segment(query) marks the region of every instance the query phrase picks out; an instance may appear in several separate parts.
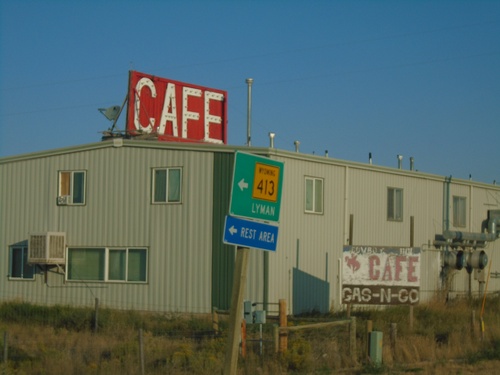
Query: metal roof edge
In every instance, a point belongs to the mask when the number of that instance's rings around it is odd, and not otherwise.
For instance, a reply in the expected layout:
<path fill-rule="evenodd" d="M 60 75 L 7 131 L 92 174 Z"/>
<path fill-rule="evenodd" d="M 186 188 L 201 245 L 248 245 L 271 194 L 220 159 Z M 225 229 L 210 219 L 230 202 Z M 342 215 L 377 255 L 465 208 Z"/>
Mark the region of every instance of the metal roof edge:
<path fill-rule="evenodd" d="M 188 151 L 233 153 L 237 151 L 252 153 L 260 155 L 272 157 L 282 157 L 345 167 L 382 172 L 397 175 L 441 181 L 448 181 L 450 176 L 445 176 L 422 172 L 383 166 L 334 158 L 327 156 L 305 154 L 295 151 L 290 151 L 267 147 L 251 147 L 243 145 L 239 146 L 222 144 L 178 142 L 167 142 L 147 140 L 113 138 L 113 139 L 86 144 L 30 153 L 4 157 L 0 158 L 0 164 L 54 156 L 71 153 L 81 152 L 106 148 L 136 147 L 141 148 L 183 150 Z M 471 186 L 478 186 L 496 189 L 500 190 L 500 185 L 497 185 L 476 181 L 454 178 L 451 176 L 451 180 L 453 183 Z"/>
<path fill-rule="evenodd" d="M 500 185 L 491 184 L 478 181 L 455 178 L 452 176 L 446 176 L 429 173 L 416 170 L 410 170 L 384 166 L 367 163 L 357 162 L 334 158 L 327 156 L 303 154 L 299 152 L 293 151 L 280 150 L 271 148 L 263 149 L 268 151 L 267 155 L 271 156 L 271 155 L 297 159 L 320 163 L 352 168 L 382 172 L 396 175 L 400 175 L 408 177 L 423 178 L 431 180 L 444 182 L 449 180 L 453 183 L 470 186 L 486 187 L 500 190 Z"/>
<path fill-rule="evenodd" d="M 28 153 L 10 156 L 0 158 L 0 164 L 5 164 L 7 163 L 47 157 L 78 152 L 86 151 L 94 149 L 99 149 L 109 147 L 113 145 L 107 142 L 106 142 L 96 142 L 92 143 L 74 146 L 70 146 L 66 147 Z"/>

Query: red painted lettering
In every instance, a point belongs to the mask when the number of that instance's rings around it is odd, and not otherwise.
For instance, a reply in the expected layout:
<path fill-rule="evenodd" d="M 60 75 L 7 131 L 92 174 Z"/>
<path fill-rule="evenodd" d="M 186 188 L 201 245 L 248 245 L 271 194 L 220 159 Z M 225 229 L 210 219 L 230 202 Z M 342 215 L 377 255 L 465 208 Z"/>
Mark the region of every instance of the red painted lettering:
<path fill-rule="evenodd" d="M 415 262 L 416 264 L 419 260 L 419 258 L 415 256 L 412 256 L 408 257 L 408 275 L 407 277 L 409 282 L 414 282 L 418 281 L 418 278 L 415 274 Z"/>
<path fill-rule="evenodd" d="M 382 280 L 385 281 L 392 281 L 392 270 L 390 262 L 391 257 L 387 257 Z"/>

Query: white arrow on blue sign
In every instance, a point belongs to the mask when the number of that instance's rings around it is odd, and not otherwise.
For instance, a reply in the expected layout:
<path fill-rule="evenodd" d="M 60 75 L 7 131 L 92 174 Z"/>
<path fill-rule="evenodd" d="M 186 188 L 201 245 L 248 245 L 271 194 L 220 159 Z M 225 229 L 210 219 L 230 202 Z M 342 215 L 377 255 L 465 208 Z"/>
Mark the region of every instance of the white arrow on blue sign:
<path fill-rule="evenodd" d="M 278 235 L 278 226 L 270 224 L 244 219 L 227 215 L 225 221 L 224 236 L 223 243 L 253 248 L 270 251 L 276 251 Z"/>

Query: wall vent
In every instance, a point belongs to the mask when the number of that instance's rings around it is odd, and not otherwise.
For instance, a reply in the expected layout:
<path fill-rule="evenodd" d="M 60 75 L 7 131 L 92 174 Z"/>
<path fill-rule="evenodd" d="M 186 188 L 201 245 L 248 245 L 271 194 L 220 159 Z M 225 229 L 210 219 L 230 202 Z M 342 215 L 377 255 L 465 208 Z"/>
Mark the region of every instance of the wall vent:
<path fill-rule="evenodd" d="M 33 264 L 60 265 L 65 265 L 66 243 L 66 234 L 63 232 L 45 232 L 43 233 L 33 233 L 29 235 L 28 258 L 28 263 Z"/>

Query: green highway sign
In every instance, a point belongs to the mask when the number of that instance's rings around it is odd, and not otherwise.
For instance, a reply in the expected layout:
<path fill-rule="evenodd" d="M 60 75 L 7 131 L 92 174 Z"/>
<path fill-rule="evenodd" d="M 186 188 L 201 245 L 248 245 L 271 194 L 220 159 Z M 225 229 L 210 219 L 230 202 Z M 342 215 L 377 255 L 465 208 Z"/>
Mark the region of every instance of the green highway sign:
<path fill-rule="evenodd" d="M 284 163 L 264 157 L 246 153 L 236 152 L 233 176 L 231 197 L 229 213 L 230 215 L 243 217 L 260 220 L 275 222 L 279 221 L 283 175 L 283 169 Z"/>

